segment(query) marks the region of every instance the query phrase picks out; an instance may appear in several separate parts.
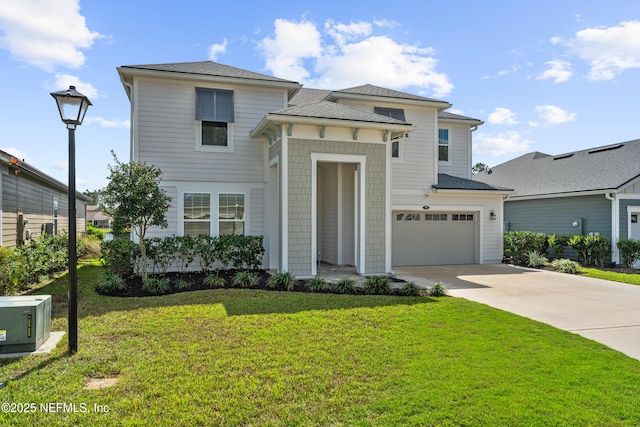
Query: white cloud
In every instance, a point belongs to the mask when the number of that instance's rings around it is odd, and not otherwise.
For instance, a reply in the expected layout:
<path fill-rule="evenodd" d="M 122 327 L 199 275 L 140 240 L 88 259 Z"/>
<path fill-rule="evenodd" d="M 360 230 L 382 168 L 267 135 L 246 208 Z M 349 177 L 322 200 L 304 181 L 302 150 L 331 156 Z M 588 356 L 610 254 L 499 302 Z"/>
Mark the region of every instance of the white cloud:
<path fill-rule="evenodd" d="M 552 105 L 545 105 L 541 106 L 536 106 L 535 109 L 538 113 L 540 118 L 550 124 L 562 124 L 574 120 L 577 115 L 576 113 L 570 113 L 566 111 L 559 107 Z"/>
<path fill-rule="evenodd" d="M 68 162 L 59 160 L 55 160 L 57 161 L 53 161 L 52 166 L 54 169 L 64 171 L 68 171 Z"/>
<path fill-rule="evenodd" d="M 513 131 L 507 131 L 509 132 L 500 133 L 496 135 L 482 134 L 478 134 L 474 139 L 473 151 L 477 154 L 487 154 L 493 156 L 500 156 L 506 154 L 510 154 L 528 151 L 532 145 L 532 141 L 523 138 L 519 132 Z"/>
<path fill-rule="evenodd" d="M 513 125 L 518 123 L 514 112 L 507 108 L 497 107 L 494 112 L 490 113 L 488 117 L 488 122 L 491 124 L 502 124 Z"/>
<path fill-rule="evenodd" d="M 627 21 L 614 27 L 590 28 L 577 32 L 574 38 L 567 43 L 570 49 L 580 58 L 590 63 L 591 69 L 587 77 L 591 80 L 611 80 L 626 69 L 633 68 L 640 68 L 640 21 Z"/>
<path fill-rule="evenodd" d="M 560 37 L 551 37 L 549 41 L 553 44 L 559 44 L 564 40 Z"/>
<path fill-rule="evenodd" d="M 209 48 L 209 52 L 208 56 L 211 61 L 217 61 L 218 55 L 219 55 L 225 52 L 227 47 L 228 41 L 225 37 L 222 43 L 220 44 L 212 44 Z"/>
<path fill-rule="evenodd" d="M 72 85 L 76 87 L 77 91 L 83 94 L 89 98 L 89 101 L 100 97 L 99 91 L 89 83 L 82 82 L 79 77 L 71 75 L 65 74 L 56 74 L 55 77 L 54 82 L 48 84 L 49 88 L 53 91 L 59 91 L 68 89 Z"/>
<path fill-rule="evenodd" d="M 279 77 L 295 80 L 313 87 L 339 89 L 368 83 L 396 89 L 417 85 L 419 89 L 432 91 L 434 95 L 440 97 L 448 95 L 453 87 L 446 74 L 436 71 L 437 60 L 433 58 L 434 49 L 413 45 L 397 43 L 388 36 L 375 34 L 376 28 L 385 28 L 396 24 L 385 21 L 342 23 L 329 20 L 325 23 L 322 34 L 315 24 L 305 20 L 300 23 L 279 18 L 275 23 L 275 35 L 262 40 L 258 46 L 266 60 L 266 67 Z"/>
<path fill-rule="evenodd" d="M 102 127 L 107 128 L 130 128 L 130 120 L 110 120 L 100 117 L 87 117 L 84 121 L 85 124 L 91 124 L 95 123 Z"/>
<path fill-rule="evenodd" d="M 26 153 L 15 147 L 10 147 L 8 148 L 0 148 L 0 150 L 4 151 L 20 160 L 30 164 L 30 165 L 34 165 L 34 162 Z"/>
<path fill-rule="evenodd" d="M 556 84 L 565 82 L 569 80 L 573 74 L 571 69 L 571 65 L 568 61 L 560 60 L 554 60 L 544 63 L 550 67 L 544 72 L 536 77 L 539 80 L 547 80 L 552 79 L 554 82 Z"/>
<path fill-rule="evenodd" d="M 82 50 L 91 47 L 95 39 L 100 37 L 99 33 L 91 31 L 87 28 L 85 18 L 80 13 L 79 0 L 0 0 L 0 29 L 4 34 L 0 39 L 0 47 L 9 50 L 12 56 L 20 60 L 51 72 L 59 65 L 75 68 L 82 66 L 86 60 Z"/>

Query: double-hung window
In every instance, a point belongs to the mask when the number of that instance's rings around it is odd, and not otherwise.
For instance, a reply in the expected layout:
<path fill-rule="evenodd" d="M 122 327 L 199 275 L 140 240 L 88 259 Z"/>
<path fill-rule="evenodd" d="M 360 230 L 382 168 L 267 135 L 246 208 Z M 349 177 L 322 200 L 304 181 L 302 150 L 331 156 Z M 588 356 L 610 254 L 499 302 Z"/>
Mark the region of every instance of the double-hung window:
<path fill-rule="evenodd" d="M 184 193 L 183 206 L 184 235 L 194 236 L 203 235 L 210 235 L 211 211 L 211 198 L 209 193 Z"/>
<path fill-rule="evenodd" d="M 196 121 L 196 149 L 206 151 L 217 151 L 228 152 L 233 150 L 234 97 L 233 91 L 220 89 L 202 88 L 197 87 L 196 92 L 195 119 Z"/>
<path fill-rule="evenodd" d="M 219 194 L 219 235 L 245 235 L 245 194 Z"/>
<path fill-rule="evenodd" d="M 399 120 L 406 121 L 404 111 L 403 109 L 390 108 L 382 107 L 374 107 L 374 113 L 390 117 Z M 400 150 L 399 141 L 392 141 L 392 158 L 400 158 Z"/>
<path fill-rule="evenodd" d="M 450 134 L 449 129 L 443 128 L 438 129 L 438 160 L 442 162 L 450 162 Z"/>

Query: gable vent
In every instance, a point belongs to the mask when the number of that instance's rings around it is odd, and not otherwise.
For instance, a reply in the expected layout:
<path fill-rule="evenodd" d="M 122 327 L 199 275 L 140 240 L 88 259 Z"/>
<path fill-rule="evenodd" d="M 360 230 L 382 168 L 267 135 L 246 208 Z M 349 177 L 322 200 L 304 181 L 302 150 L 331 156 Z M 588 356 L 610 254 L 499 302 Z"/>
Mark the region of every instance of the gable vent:
<path fill-rule="evenodd" d="M 624 146 L 624 144 L 614 144 L 616 145 L 612 145 L 596 148 L 588 151 L 589 154 L 592 154 L 607 151 L 618 149 Z"/>
<path fill-rule="evenodd" d="M 560 155 L 553 157 L 553 160 L 559 160 L 569 158 L 573 156 L 574 154 L 575 153 L 571 153 L 567 154 Z"/>

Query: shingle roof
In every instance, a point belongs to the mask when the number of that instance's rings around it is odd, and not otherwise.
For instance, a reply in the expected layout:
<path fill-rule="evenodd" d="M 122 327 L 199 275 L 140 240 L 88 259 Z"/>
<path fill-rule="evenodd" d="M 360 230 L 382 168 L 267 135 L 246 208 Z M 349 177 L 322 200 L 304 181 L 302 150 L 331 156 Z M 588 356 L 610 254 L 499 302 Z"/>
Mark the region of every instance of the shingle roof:
<path fill-rule="evenodd" d="M 515 189 L 517 194 L 511 197 L 520 197 L 594 191 L 610 191 L 619 190 L 632 181 L 640 177 L 640 139 L 627 142 L 567 153 L 554 156 L 537 152 L 529 153 L 512 160 L 491 168 L 491 173 L 482 172 L 474 176 L 474 180 L 492 185 L 507 186 Z"/>
<path fill-rule="evenodd" d="M 316 89 L 305 88 L 301 88 L 289 101 L 290 106 L 302 105 L 321 101 L 325 100 L 331 92 L 330 90 Z"/>
<path fill-rule="evenodd" d="M 385 88 L 376 86 L 369 84 L 359 86 L 335 91 L 331 92 L 333 97 L 339 98 L 340 94 L 350 94 L 372 96 L 406 100 L 423 101 L 440 103 L 449 105 L 446 101 L 438 100 L 407 93 Z"/>
<path fill-rule="evenodd" d="M 474 190 L 497 191 L 512 191 L 508 188 L 501 187 L 490 185 L 485 183 L 457 177 L 446 174 L 438 174 L 438 183 L 431 186 L 436 189 L 465 190 Z"/>
<path fill-rule="evenodd" d="M 363 122 L 379 123 L 399 125 L 409 125 L 409 123 L 389 117 L 367 111 L 328 101 L 320 101 L 303 105 L 290 107 L 270 113 L 270 115 L 278 115 L 326 119 L 347 120 Z"/>
<path fill-rule="evenodd" d="M 468 121 L 472 121 L 477 122 L 480 124 L 484 123 L 484 122 L 478 119 L 466 116 L 456 114 L 444 111 L 440 111 L 438 114 L 438 118 L 440 119 L 451 120 Z"/>
<path fill-rule="evenodd" d="M 123 68 L 170 72 L 211 76 L 237 78 L 241 79 L 258 80 L 274 82 L 297 83 L 292 81 L 271 76 L 229 66 L 211 61 L 203 61 L 199 62 L 189 62 L 158 64 L 136 65 L 130 65 L 119 67 Z"/>

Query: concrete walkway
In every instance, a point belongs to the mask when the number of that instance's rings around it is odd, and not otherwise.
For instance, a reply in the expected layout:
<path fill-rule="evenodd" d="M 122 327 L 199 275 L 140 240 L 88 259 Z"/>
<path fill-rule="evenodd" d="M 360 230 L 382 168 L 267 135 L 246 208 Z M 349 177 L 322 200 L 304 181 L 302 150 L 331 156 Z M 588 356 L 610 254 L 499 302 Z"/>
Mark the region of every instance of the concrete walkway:
<path fill-rule="evenodd" d="M 500 264 L 492 265 L 437 266 L 423 267 L 401 267 L 394 269 L 397 277 L 427 286 L 437 282 L 445 284 L 451 296 L 464 298 L 546 323 L 557 328 L 572 332 L 601 343 L 640 361 L 640 286 L 630 285 L 598 279 Z"/>

